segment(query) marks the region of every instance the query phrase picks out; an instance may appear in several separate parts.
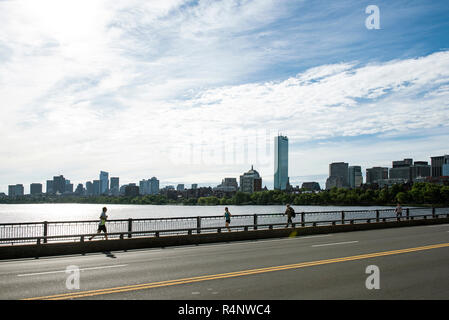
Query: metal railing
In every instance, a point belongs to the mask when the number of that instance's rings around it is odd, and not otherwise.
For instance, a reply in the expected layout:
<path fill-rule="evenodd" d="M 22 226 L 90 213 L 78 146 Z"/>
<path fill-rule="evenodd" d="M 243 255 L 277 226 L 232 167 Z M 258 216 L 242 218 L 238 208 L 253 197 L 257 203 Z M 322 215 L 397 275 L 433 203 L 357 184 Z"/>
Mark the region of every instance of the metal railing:
<path fill-rule="evenodd" d="M 108 238 L 119 239 L 146 236 L 183 235 L 226 231 L 224 216 L 214 216 L 180 217 L 169 218 L 119 219 L 107 221 Z M 83 241 L 94 234 L 99 238 L 104 237 L 103 233 L 97 236 L 96 232 L 98 225 L 98 220 L 87 220 L 85 221 L 53 221 L 18 223 L 6 223 L 0 224 L 0 245 L 11 245 L 19 243 L 44 243 L 62 241 Z M 394 220 L 409 220 L 445 217 L 449 217 L 449 208 L 404 208 L 401 217 L 397 217 L 394 209 L 333 211 L 317 212 L 297 212 L 295 218 L 292 219 L 293 227 L 304 227 L 309 226 L 384 222 Z M 282 228 L 286 227 L 287 217 L 282 213 L 273 213 L 271 214 L 254 214 L 232 215 L 231 220 L 230 231 L 241 231 Z"/>

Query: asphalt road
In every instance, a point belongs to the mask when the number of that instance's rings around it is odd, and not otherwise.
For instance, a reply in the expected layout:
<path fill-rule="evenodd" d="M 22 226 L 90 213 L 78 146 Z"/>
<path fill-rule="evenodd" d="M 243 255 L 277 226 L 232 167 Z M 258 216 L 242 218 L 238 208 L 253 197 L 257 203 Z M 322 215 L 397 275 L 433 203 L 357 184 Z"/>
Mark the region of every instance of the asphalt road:
<path fill-rule="evenodd" d="M 239 300 L 266 299 L 272 300 L 284 299 L 449 299 L 449 224 L 442 225 L 411 227 L 330 234 L 289 238 L 152 249 L 30 259 L 0 261 L 0 299 L 54 298 L 59 299 L 185 299 Z M 366 268 L 371 265 L 378 266 L 380 289 L 367 289 L 366 280 L 371 274 L 366 273 Z M 73 272 L 65 273 L 68 266 L 76 266 L 79 270 L 79 289 L 67 289 L 67 280 L 73 280 Z M 68 283 L 76 285 L 76 280 Z"/>

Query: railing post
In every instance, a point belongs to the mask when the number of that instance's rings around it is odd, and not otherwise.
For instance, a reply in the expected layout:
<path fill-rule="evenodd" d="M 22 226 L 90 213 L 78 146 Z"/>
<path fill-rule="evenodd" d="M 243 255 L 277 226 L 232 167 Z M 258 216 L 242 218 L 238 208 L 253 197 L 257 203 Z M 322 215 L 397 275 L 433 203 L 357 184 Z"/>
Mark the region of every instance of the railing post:
<path fill-rule="evenodd" d="M 303 211 L 301 214 L 301 226 L 304 227 L 305 225 L 305 214 Z"/>
<path fill-rule="evenodd" d="M 409 220 L 410 219 L 409 208 L 406 208 L 406 219 Z"/>
<path fill-rule="evenodd" d="M 257 230 L 258 218 L 257 214 L 254 214 L 254 230 Z"/>
<path fill-rule="evenodd" d="M 435 209 L 436 208 L 432 207 L 432 218 L 435 218 Z"/>
<path fill-rule="evenodd" d="M 132 236 L 131 231 L 132 233 L 132 218 L 129 218 L 128 221 L 128 233 L 129 231 L 128 236 L 128 238 L 131 238 Z"/>
<path fill-rule="evenodd" d="M 379 210 L 376 210 L 376 222 L 379 222 L 380 220 L 380 214 Z"/>
<path fill-rule="evenodd" d="M 343 210 L 341 213 L 341 223 L 344 224 L 345 224 L 345 213 Z"/>
<path fill-rule="evenodd" d="M 201 218 L 199 215 L 197 218 L 197 232 L 198 234 L 201 233 Z"/>
<path fill-rule="evenodd" d="M 84 242 L 84 235 L 81 235 L 80 240 L 80 242 Z"/>
<path fill-rule="evenodd" d="M 48 222 L 46 221 L 44 221 L 43 230 L 44 241 L 42 242 L 47 243 L 47 239 L 46 238 L 48 234 Z"/>

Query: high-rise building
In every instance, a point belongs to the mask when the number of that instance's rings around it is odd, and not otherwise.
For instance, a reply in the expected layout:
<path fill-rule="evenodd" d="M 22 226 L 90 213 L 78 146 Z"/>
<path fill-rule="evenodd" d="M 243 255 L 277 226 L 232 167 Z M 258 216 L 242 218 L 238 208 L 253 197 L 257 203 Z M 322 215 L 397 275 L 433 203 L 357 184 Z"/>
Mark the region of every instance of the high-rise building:
<path fill-rule="evenodd" d="M 93 196 L 94 194 L 93 183 L 91 181 L 87 181 L 89 182 L 86 182 L 86 195 L 89 196 Z"/>
<path fill-rule="evenodd" d="M 445 156 L 441 156 L 431 157 L 431 176 L 434 177 L 438 177 L 443 176 L 443 165 L 445 164 L 449 164 L 449 155 L 443 155 Z"/>
<path fill-rule="evenodd" d="M 405 181 L 411 181 L 412 179 L 412 172 L 413 160 L 411 159 L 405 159 L 403 160 L 397 161 L 393 161 L 392 164 L 392 168 L 389 169 L 389 178 L 392 179 L 402 179 Z"/>
<path fill-rule="evenodd" d="M 21 184 L 17 184 L 15 185 L 9 185 L 8 188 L 8 196 L 11 197 L 23 196 L 24 194 L 24 186 Z"/>
<path fill-rule="evenodd" d="M 411 175 L 412 181 L 414 181 L 419 177 L 430 177 L 431 175 L 431 167 L 428 163 L 427 161 L 415 161 L 413 166 L 411 168 Z"/>
<path fill-rule="evenodd" d="M 149 181 L 150 181 L 150 194 L 154 195 L 159 193 L 159 188 L 160 182 L 156 177 L 152 177 Z"/>
<path fill-rule="evenodd" d="M 118 196 L 120 191 L 119 181 L 119 177 L 111 177 L 110 180 L 110 191 L 113 196 Z"/>
<path fill-rule="evenodd" d="M 65 179 L 62 174 L 59 176 L 54 176 L 53 181 L 53 193 L 59 194 L 63 194 L 65 191 L 66 184 Z"/>
<path fill-rule="evenodd" d="M 371 168 L 367 168 L 366 171 L 366 182 L 367 184 L 371 184 L 378 183 L 378 180 L 384 179 L 388 179 L 388 168 L 386 167 L 375 167 Z"/>
<path fill-rule="evenodd" d="M 139 182 L 139 192 L 141 195 L 145 195 L 149 194 L 153 195 L 159 193 L 159 181 L 156 177 L 152 177 L 151 179 L 146 180 L 144 179 Z M 184 189 L 184 185 L 177 185 L 179 186 L 177 187 L 182 186 L 182 192 Z"/>
<path fill-rule="evenodd" d="M 130 197 L 135 197 L 139 196 L 140 190 L 139 192 L 139 187 L 133 184 L 129 184 L 125 186 L 125 196 Z"/>
<path fill-rule="evenodd" d="M 333 187 L 342 188 L 340 187 L 347 188 L 349 187 L 349 174 L 348 163 L 342 162 L 337 162 L 329 164 L 329 177 L 327 182 L 326 180 L 326 189 L 329 189 Z"/>
<path fill-rule="evenodd" d="M 349 177 L 348 175 L 349 183 L 349 187 L 352 188 L 358 188 L 362 185 L 363 181 L 363 178 L 361 170 L 361 166 L 350 166 L 348 167 L 348 171 Z"/>
<path fill-rule="evenodd" d="M 52 194 L 54 193 L 53 188 L 53 180 L 47 180 L 46 183 L 46 193 L 48 194 Z"/>
<path fill-rule="evenodd" d="M 178 184 L 176 188 L 177 191 L 184 191 L 185 187 L 184 184 Z"/>
<path fill-rule="evenodd" d="M 274 142 L 274 152 L 275 156 L 274 163 L 274 189 L 283 190 L 287 189 L 288 181 L 288 138 L 285 136 L 276 136 Z"/>
<path fill-rule="evenodd" d="M 253 169 L 253 165 L 250 170 L 242 175 L 240 177 L 240 191 L 245 192 L 251 193 L 262 190 L 262 179 L 257 171 Z"/>
<path fill-rule="evenodd" d="M 101 193 L 101 184 L 100 180 L 93 180 L 93 195 L 96 196 L 100 195 Z"/>
<path fill-rule="evenodd" d="M 192 190 L 196 190 L 198 188 L 198 184 L 192 184 L 191 187 Z"/>
<path fill-rule="evenodd" d="M 442 165 L 442 176 L 449 176 L 449 163 L 446 163 Z"/>
<path fill-rule="evenodd" d="M 32 183 L 30 186 L 30 194 L 33 195 L 38 195 L 42 194 L 42 184 L 40 183 Z"/>
<path fill-rule="evenodd" d="M 83 184 L 79 183 L 76 188 L 74 193 L 77 195 L 83 195 L 85 190 L 84 191 L 84 187 Z"/>
<path fill-rule="evenodd" d="M 148 180 L 142 179 L 144 180 L 139 181 L 139 191 L 140 195 L 146 195 L 150 193 L 149 190 L 149 184 Z"/>
<path fill-rule="evenodd" d="M 73 183 L 70 182 L 70 180 L 66 180 L 65 191 L 64 193 L 69 194 L 73 193 L 73 187 L 74 187 Z"/>
<path fill-rule="evenodd" d="M 104 194 L 108 193 L 109 189 L 109 173 L 107 172 L 101 171 L 100 174 L 99 178 L 100 180 L 100 194 Z"/>

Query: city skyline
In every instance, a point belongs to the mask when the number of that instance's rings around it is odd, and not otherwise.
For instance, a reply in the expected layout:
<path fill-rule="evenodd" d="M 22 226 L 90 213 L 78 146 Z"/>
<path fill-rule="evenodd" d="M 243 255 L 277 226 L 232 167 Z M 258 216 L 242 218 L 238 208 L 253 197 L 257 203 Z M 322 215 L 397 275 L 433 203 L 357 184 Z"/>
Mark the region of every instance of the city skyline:
<path fill-rule="evenodd" d="M 272 142 L 278 131 L 289 137 L 289 173 L 291 186 L 306 181 L 317 181 L 324 188 L 329 163 L 343 161 L 368 167 L 389 166 L 392 159 L 412 158 L 425 160 L 448 153 L 444 143 L 449 137 L 449 20 L 449 8 L 445 1 L 377 1 L 381 19 L 380 30 L 368 30 L 365 25 L 367 3 L 345 0 L 334 3 L 266 1 L 209 1 L 117 2 L 111 5 L 101 2 L 57 1 L 43 0 L 38 3 L 31 1 L 0 1 L 0 100 L 5 109 L 0 125 L 0 192 L 7 192 L 8 186 L 22 183 L 27 191 L 31 183 L 44 182 L 43 178 L 63 174 L 74 183 L 98 180 L 98 168 L 113 173 L 126 185 L 157 175 L 162 184 L 217 185 L 225 177 L 237 177 L 254 163 L 266 187 L 273 189 L 274 153 Z"/>
<path fill-rule="evenodd" d="M 351 180 L 356 178 L 355 172 L 361 173 L 360 184 L 370 184 L 374 182 L 367 177 L 368 171 L 372 170 L 383 169 L 385 177 L 379 177 L 375 179 L 396 179 L 403 174 L 399 172 L 395 174 L 400 176 L 391 176 L 393 170 L 404 167 L 416 170 L 406 173 L 418 177 L 437 177 L 449 172 L 449 154 L 441 154 L 443 155 L 429 157 L 428 161 L 419 160 L 415 161 L 411 158 L 405 158 L 402 160 L 397 160 L 390 159 L 390 165 L 376 165 L 371 167 L 359 165 L 350 165 L 345 162 L 333 162 L 328 165 L 328 173 L 324 179 L 318 181 L 309 179 L 305 179 L 296 184 L 291 184 L 292 187 L 299 187 L 304 183 L 318 182 L 322 190 L 328 189 L 327 182 L 330 177 L 339 176 L 344 176 L 347 181 L 341 181 L 343 187 L 347 188 L 352 187 Z M 157 188 L 162 189 L 168 187 L 176 189 L 180 186 L 185 186 L 208 187 L 216 189 L 221 186 L 226 184 L 227 181 L 234 180 L 238 187 L 237 189 L 241 191 L 241 184 L 237 184 L 237 177 L 229 177 L 221 178 L 221 183 L 217 181 L 210 183 L 163 182 L 154 177 L 142 180 L 119 183 L 120 177 L 115 176 L 111 176 L 106 183 L 112 187 L 107 191 L 112 191 L 113 180 L 115 186 L 122 187 L 130 185 L 144 186 L 145 190 L 142 194 L 157 194 L 153 191 L 149 191 L 153 188 L 144 184 L 153 181 L 157 181 Z M 14 188 L 18 187 L 22 189 L 23 194 L 30 194 L 32 185 L 36 184 L 40 184 L 43 192 L 45 184 L 36 181 L 27 185 L 23 183 L 8 184 L 8 192 L 1 192 L 9 195 L 10 191 L 15 194 Z M 101 180 L 94 180 L 90 181 L 78 182 L 76 184 L 81 184 L 87 190 L 87 183 L 98 183 L 99 194 L 102 194 L 101 187 Z M 73 190 L 74 183 L 67 179 L 61 174 L 54 176 L 54 180 L 64 178 L 64 184 L 68 183 Z M 251 166 L 251 170 L 240 175 L 240 182 L 244 175 L 254 171 L 259 178 L 259 172 Z M 268 187 L 265 181 L 261 182 L 259 188 L 275 189 L 274 186 Z M 109 176 L 109 172 L 101 170 L 99 176 Z M 441 172 L 436 172 L 432 164 L 439 167 Z M 341 173 L 341 165 L 345 166 L 345 174 Z M 47 180 L 47 190 L 49 187 L 49 183 L 53 180 Z M 423 167 L 428 167 L 427 170 L 419 169 Z M 351 168 L 356 170 L 351 175 Z M 410 182 L 415 179 L 410 175 Z M 422 171 L 427 173 L 421 176 Z M 352 183 L 357 183 L 355 179 Z M 54 188 L 52 182 L 51 189 Z M 331 173 L 333 169 L 335 174 Z M 27 193 L 27 187 L 30 192 Z M 419 167 L 414 169 L 418 165 Z"/>

